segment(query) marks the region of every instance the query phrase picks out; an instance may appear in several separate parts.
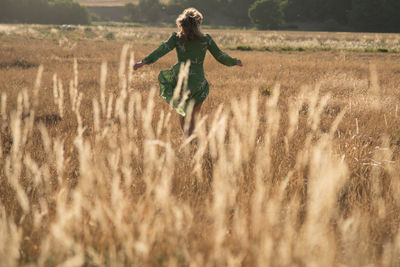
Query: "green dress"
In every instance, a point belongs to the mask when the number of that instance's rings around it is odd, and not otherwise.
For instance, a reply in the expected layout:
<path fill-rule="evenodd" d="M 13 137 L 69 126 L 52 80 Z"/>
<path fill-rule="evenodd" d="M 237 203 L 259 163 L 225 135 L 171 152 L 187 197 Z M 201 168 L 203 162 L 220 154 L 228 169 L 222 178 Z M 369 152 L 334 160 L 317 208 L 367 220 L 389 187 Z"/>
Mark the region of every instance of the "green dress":
<path fill-rule="evenodd" d="M 237 66 L 238 60 L 231 57 L 219 49 L 215 42 L 208 34 L 201 38 L 183 43 L 183 44 L 179 42 L 179 38 L 175 32 L 174 32 L 167 41 L 162 44 L 148 56 L 142 60 L 147 64 L 151 64 L 155 62 L 160 58 L 175 48 L 177 52 L 178 62 L 169 70 L 165 70 L 161 71 L 158 77 L 160 88 L 159 94 L 163 98 L 182 116 L 186 116 L 186 111 L 190 102 L 193 101 L 195 106 L 204 101 L 209 93 L 209 85 L 205 77 L 203 66 L 204 61 L 207 50 L 209 50 L 215 59 L 221 63 L 228 66 Z M 175 99 L 171 104 L 173 96 L 175 87 L 176 89 L 181 64 L 186 62 L 190 60 L 190 65 L 187 90 L 189 90 L 187 98 L 182 98 L 182 93 L 179 99 Z M 181 99 L 186 99 L 185 103 L 181 103 Z"/>

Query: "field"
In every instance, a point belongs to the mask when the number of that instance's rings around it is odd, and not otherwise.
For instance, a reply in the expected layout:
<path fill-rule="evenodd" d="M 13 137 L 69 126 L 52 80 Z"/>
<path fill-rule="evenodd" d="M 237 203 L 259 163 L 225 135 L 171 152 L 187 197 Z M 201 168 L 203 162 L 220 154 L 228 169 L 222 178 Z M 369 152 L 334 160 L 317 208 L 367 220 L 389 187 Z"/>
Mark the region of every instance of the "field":
<path fill-rule="evenodd" d="M 245 67 L 223 67 L 208 54 L 205 67 L 211 93 L 203 105 L 195 135 L 186 140 L 179 126 L 178 117 L 157 94 L 157 75 L 160 70 L 169 68 L 176 60 L 175 52 L 133 73 L 132 63 L 144 57 L 174 30 L 169 29 L 104 26 L 60 28 L 54 26 L 0 25 L 0 266 L 32 265 L 45 266 L 270 266 L 399 266 L 400 260 L 400 36 L 392 34 L 277 32 L 266 32 L 206 29 L 229 55 L 242 59 Z"/>

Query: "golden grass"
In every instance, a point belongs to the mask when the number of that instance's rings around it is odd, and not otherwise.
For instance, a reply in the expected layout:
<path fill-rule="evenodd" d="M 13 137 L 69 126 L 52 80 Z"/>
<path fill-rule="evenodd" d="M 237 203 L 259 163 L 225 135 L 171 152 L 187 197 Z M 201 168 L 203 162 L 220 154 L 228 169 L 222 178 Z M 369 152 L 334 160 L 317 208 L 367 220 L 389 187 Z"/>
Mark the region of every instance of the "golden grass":
<path fill-rule="evenodd" d="M 306 50 L 327 51 L 331 50 L 336 51 L 374 52 L 375 51 L 400 53 L 400 34 L 353 33 L 306 32 L 284 31 L 257 31 L 227 30 L 207 29 L 206 31 L 211 34 L 220 46 L 235 50 L 239 47 L 249 47 L 258 50 L 266 49 L 277 50 Z M 102 41 L 106 38 L 119 41 L 131 42 L 135 44 L 152 45 L 163 41 L 167 39 L 175 28 L 139 28 L 134 24 L 111 24 L 113 23 L 90 26 L 72 26 L 66 30 L 59 26 L 27 25 L 0 25 L 0 38 L 15 38 L 22 37 L 27 38 L 52 40 L 65 44 L 69 43 L 73 44 L 82 40 Z"/>
<path fill-rule="evenodd" d="M 399 54 L 361 53 L 343 51 L 278 53 L 229 51 L 244 62 L 245 67 L 225 68 L 209 57 L 204 65 L 212 91 L 203 106 L 195 140 L 184 140 L 176 115 L 156 94 L 158 70 L 169 68 L 175 61 L 175 54 L 171 53 L 155 64 L 131 73 L 133 57 L 140 59 L 155 48 L 154 39 L 122 45 L 126 42 L 66 38 L 62 40 L 50 37 L 42 39 L 21 37 L 14 32 L 0 38 L 1 141 L 0 167 L 0 265 L 7 266 L 30 264 L 49 265 L 220 266 L 288 266 L 299 265 L 332 266 L 399 265 L 400 238 L 399 225 L 400 183 Z M 252 40 L 246 32 L 234 32 L 235 37 L 242 35 L 250 42 L 258 42 L 256 34 Z M 227 47 L 229 38 L 224 42 L 220 31 L 210 32 Z M 160 39 L 167 30 L 154 29 L 159 32 Z M 341 35 L 326 35 L 327 39 L 334 39 Z M 149 32 L 153 29 L 138 29 L 137 32 Z"/>

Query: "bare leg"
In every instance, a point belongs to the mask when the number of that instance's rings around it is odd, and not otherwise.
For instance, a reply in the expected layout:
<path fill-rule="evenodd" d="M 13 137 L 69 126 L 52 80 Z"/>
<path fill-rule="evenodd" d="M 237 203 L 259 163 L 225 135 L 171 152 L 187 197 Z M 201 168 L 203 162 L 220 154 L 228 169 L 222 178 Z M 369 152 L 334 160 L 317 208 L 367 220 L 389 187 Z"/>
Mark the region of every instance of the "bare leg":
<path fill-rule="evenodd" d="M 197 115 L 200 111 L 202 104 L 201 102 L 200 104 L 196 105 L 193 109 L 192 114 L 190 120 L 189 130 L 187 134 L 189 135 L 187 136 L 191 136 L 195 128 L 195 120 L 197 116 Z M 184 131 L 185 121 L 186 120 L 190 118 L 186 117 L 182 117 L 181 115 L 180 120 L 180 122 L 182 130 Z"/>
<path fill-rule="evenodd" d="M 200 103 L 194 107 L 192 113 L 191 120 L 190 124 L 189 131 L 188 135 L 191 136 L 195 128 L 195 122 L 196 122 L 195 120 L 197 119 L 197 115 L 198 115 L 201 109 L 202 103 Z"/>
<path fill-rule="evenodd" d="M 181 124 L 182 131 L 184 131 L 185 119 L 185 117 L 181 116 L 179 116 L 180 126 Z"/>

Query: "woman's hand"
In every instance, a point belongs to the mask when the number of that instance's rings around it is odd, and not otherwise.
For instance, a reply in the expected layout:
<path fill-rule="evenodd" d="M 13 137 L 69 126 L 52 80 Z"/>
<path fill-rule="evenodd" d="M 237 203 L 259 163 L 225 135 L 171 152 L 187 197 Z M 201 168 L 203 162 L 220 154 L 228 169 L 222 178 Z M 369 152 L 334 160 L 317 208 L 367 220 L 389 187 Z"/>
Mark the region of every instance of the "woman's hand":
<path fill-rule="evenodd" d="M 135 71 L 140 68 L 144 66 L 146 63 L 142 61 L 135 63 L 133 67 L 133 68 Z"/>
<path fill-rule="evenodd" d="M 242 61 L 240 60 L 237 61 L 237 66 L 243 67 Z"/>

